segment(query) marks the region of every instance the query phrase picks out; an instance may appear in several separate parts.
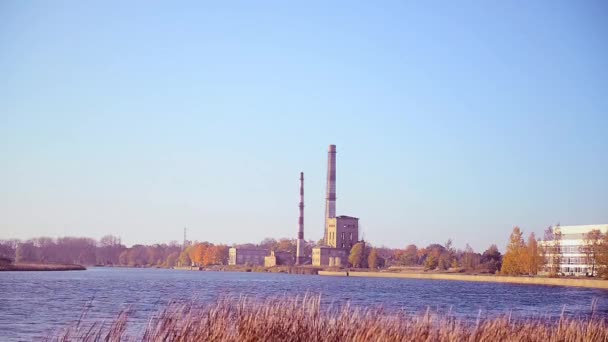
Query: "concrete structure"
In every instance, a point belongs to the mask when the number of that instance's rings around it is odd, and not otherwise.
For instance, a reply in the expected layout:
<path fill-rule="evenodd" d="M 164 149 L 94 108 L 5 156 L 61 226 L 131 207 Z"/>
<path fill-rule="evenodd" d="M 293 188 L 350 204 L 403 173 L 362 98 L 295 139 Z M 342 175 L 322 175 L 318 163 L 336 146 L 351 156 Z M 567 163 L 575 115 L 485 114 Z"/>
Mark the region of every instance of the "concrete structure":
<path fill-rule="evenodd" d="M 268 256 L 264 257 L 264 267 L 272 267 L 277 266 L 277 259 L 273 250 L 270 255 L 271 256 Z"/>
<path fill-rule="evenodd" d="M 315 266 L 334 266 L 339 267 L 348 265 L 348 260 L 349 250 L 345 249 L 328 247 L 323 246 L 319 247 L 313 248 L 312 253 L 312 264 Z"/>
<path fill-rule="evenodd" d="M 540 241 L 538 246 L 547 251 L 546 256 L 546 262 L 544 272 L 549 273 L 553 268 L 553 262 L 556 258 L 556 254 L 559 254 L 560 265 L 559 269 L 559 273 L 563 275 L 580 276 L 597 276 L 597 266 L 593 267 L 593 261 L 588 259 L 586 254 L 582 251 L 585 244 L 585 235 L 592 231 L 597 229 L 604 234 L 608 234 L 608 224 L 599 224 L 599 225 L 555 226 L 551 227 L 553 232 L 553 239 L 548 241 Z"/>
<path fill-rule="evenodd" d="M 304 252 L 304 247 L 305 243 L 304 238 L 304 174 L 302 171 L 300 174 L 300 193 L 299 212 L 298 231 L 298 235 L 296 245 L 296 258 L 295 262 L 297 266 L 305 263 L 307 258 Z"/>
<path fill-rule="evenodd" d="M 265 262 L 265 257 L 270 255 L 270 249 L 254 248 L 233 248 L 235 247 L 229 249 L 229 258 L 228 265 L 240 265 L 263 266 Z"/>
<path fill-rule="evenodd" d="M 350 250 L 359 240 L 358 235 L 358 218 L 346 216 L 340 216 L 326 219 L 327 225 L 326 229 L 327 235 L 325 238 L 326 244 L 330 247 Z"/>
<path fill-rule="evenodd" d="M 503 283 L 514 284 L 544 285 L 551 286 L 566 286 L 592 288 L 608 289 L 608 281 L 604 280 L 583 278 L 584 279 L 568 278 L 532 277 L 510 276 L 482 275 L 448 274 L 442 273 L 404 273 L 382 272 L 366 272 L 348 271 L 340 271 L 336 272 L 332 271 L 318 271 L 318 275 L 323 276 L 339 276 L 362 277 L 387 278 L 414 279 L 427 279 L 442 280 Z"/>
<path fill-rule="evenodd" d="M 324 233 L 323 239 L 324 245 L 313 249 L 312 264 L 315 266 L 346 266 L 348 263 L 348 258 L 351 249 L 359 240 L 359 227 L 358 218 L 347 216 L 336 216 L 336 145 L 330 145 L 328 153 L 327 189 L 326 198 L 326 211 Z"/>
<path fill-rule="evenodd" d="M 280 251 L 271 251 L 269 256 L 264 257 L 264 267 L 270 267 L 288 265 L 290 266 L 294 264 L 294 260 L 293 256 L 290 252 Z"/>
<path fill-rule="evenodd" d="M 327 184 L 326 195 L 325 228 L 324 235 L 324 239 L 327 237 L 327 219 L 336 217 L 336 152 L 336 145 L 329 145 L 328 156 Z M 328 240 L 323 240 L 326 245 Z"/>

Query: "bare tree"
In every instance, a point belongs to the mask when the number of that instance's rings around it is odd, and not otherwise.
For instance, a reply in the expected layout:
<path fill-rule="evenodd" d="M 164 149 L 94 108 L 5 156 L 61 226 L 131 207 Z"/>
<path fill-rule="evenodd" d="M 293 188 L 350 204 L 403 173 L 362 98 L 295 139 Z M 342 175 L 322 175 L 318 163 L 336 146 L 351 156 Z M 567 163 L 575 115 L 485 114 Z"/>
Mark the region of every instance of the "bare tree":
<path fill-rule="evenodd" d="M 479 257 L 470 246 L 468 243 L 467 243 L 464 251 L 462 255 L 462 259 L 461 264 L 464 269 L 468 271 L 472 271 L 476 269 L 479 264 Z"/>
<path fill-rule="evenodd" d="M 580 251 L 586 255 L 586 263 L 592 265 L 591 276 L 595 276 L 595 268 L 597 261 L 597 257 L 600 251 L 603 235 L 600 230 L 595 229 L 585 234 L 584 233 L 583 244 L 580 248 Z"/>
<path fill-rule="evenodd" d="M 561 260 L 562 250 L 561 246 L 562 234 L 560 230 L 559 231 L 559 224 L 557 228 L 553 232 L 552 248 L 551 261 L 551 270 L 550 274 L 554 276 L 559 275 L 561 268 Z"/>

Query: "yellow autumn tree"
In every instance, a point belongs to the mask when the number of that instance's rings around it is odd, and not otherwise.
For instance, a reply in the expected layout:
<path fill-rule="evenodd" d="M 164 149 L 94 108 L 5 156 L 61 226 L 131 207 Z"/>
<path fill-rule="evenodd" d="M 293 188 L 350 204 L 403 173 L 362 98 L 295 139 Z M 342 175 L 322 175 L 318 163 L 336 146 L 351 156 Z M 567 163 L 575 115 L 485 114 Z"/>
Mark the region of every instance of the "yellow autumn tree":
<path fill-rule="evenodd" d="M 213 263 L 215 264 L 222 265 L 226 265 L 228 262 L 229 251 L 229 247 L 225 245 L 215 245 L 214 248 Z"/>
<path fill-rule="evenodd" d="M 202 255 L 201 262 L 202 266 L 207 266 L 211 265 L 215 263 L 215 246 L 212 244 L 206 244 Z"/>
<path fill-rule="evenodd" d="M 364 250 L 365 248 L 363 243 L 360 242 L 355 244 L 352 248 L 348 259 L 350 264 L 355 268 L 359 268 L 364 266 L 363 264 L 365 259 Z"/>
<path fill-rule="evenodd" d="M 378 253 L 376 248 L 372 248 L 369 254 L 368 259 L 368 264 L 369 268 L 374 270 L 378 268 L 379 264 L 379 260 Z"/>
<path fill-rule="evenodd" d="M 524 258 L 526 253 L 525 248 L 525 243 L 523 239 L 523 234 L 519 227 L 515 226 L 510 236 L 510 240 L 505 254 L 503 260 L 501 271 L 501 274 L 508 275 L 521 275 L 526 273 L 526 264 Z"/>
<path fill-rule="evenodd" d="M 188 246 L 185 250 L 180 253 L 178 260 L 178 264 L 183 267 L 187 266 L 191 266 L 192 260 L 191 255 L 193 255 L 193 246 Z"/>
<path fill-rule="evenodd" d="M 544 257 L 542 256 L 538 246 L 537 240 L 534 233 L 530 233 L 523 255 L 523 262 L 526 267 L 525 271 L 530 275 L 536 275 L 542 268 L 544 264 Z"/>
<path fill-rule="evenodd" d="M 199 266 L 204 265 L 205 265 L 205 257 L 208 252 L 207 250 L 209 245 L 209 243 L 205 242 L 203 243 L 199 243 L 195 244 L 191 253 L 191 258 L 194 263 Z"/>

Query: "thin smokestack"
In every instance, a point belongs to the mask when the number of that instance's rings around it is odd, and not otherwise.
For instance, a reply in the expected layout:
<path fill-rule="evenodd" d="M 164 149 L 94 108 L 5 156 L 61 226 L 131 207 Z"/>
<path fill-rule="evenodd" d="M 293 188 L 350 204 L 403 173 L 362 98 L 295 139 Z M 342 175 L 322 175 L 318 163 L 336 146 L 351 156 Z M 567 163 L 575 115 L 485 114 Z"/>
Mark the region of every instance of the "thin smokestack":
<path fill-rule="evenodd" d="M 302 264 L 305 258 L 304 251 L 304 174 L 302 171 L 300 174 L 300 195 L 299 210 L 298 233 L 297 245 L 296 256 L 296 264 Z"/>
<path fill-rule="evenodd" d="M 327 245 L 327 219 L 336 217 L 336 152 L 336 145 L 329 145 L 328 158 L 327 190 L 326 203 L 325 227 L 324 234 L 324 241 Z"/>

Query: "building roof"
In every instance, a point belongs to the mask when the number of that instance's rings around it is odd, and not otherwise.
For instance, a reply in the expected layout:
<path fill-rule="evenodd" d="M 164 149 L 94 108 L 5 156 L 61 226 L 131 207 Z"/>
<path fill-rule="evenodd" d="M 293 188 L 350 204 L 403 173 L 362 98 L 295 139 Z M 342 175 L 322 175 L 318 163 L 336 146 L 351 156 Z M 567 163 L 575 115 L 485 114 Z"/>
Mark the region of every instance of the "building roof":
<path fill-rule="evenodd" d="M 598 224 L 596 225 L 581 225 L 565 226 L 559 225 L 561 226 L 554 226 L 552 227 L 554 230 L 558 228 L 562 234 L 584 234 L 589 232 L 595 229 L 599 230 L 603 233 L 608 233 L 608 224 Z"/>
<path fill-rule="evenodd" d="M 336 218 L 345 219 L 354 219 L 358 220 L 360 218 L 344 215 L 339 215 L 341 216 L 337 216 Z"/>
<path fill-rule="evenodd" d="M 265 248 L 251 247 L 231 247 L 230 249 L 236 250 L 239 251 L 259 251 L 270 252 L 270 249 Z"/>

